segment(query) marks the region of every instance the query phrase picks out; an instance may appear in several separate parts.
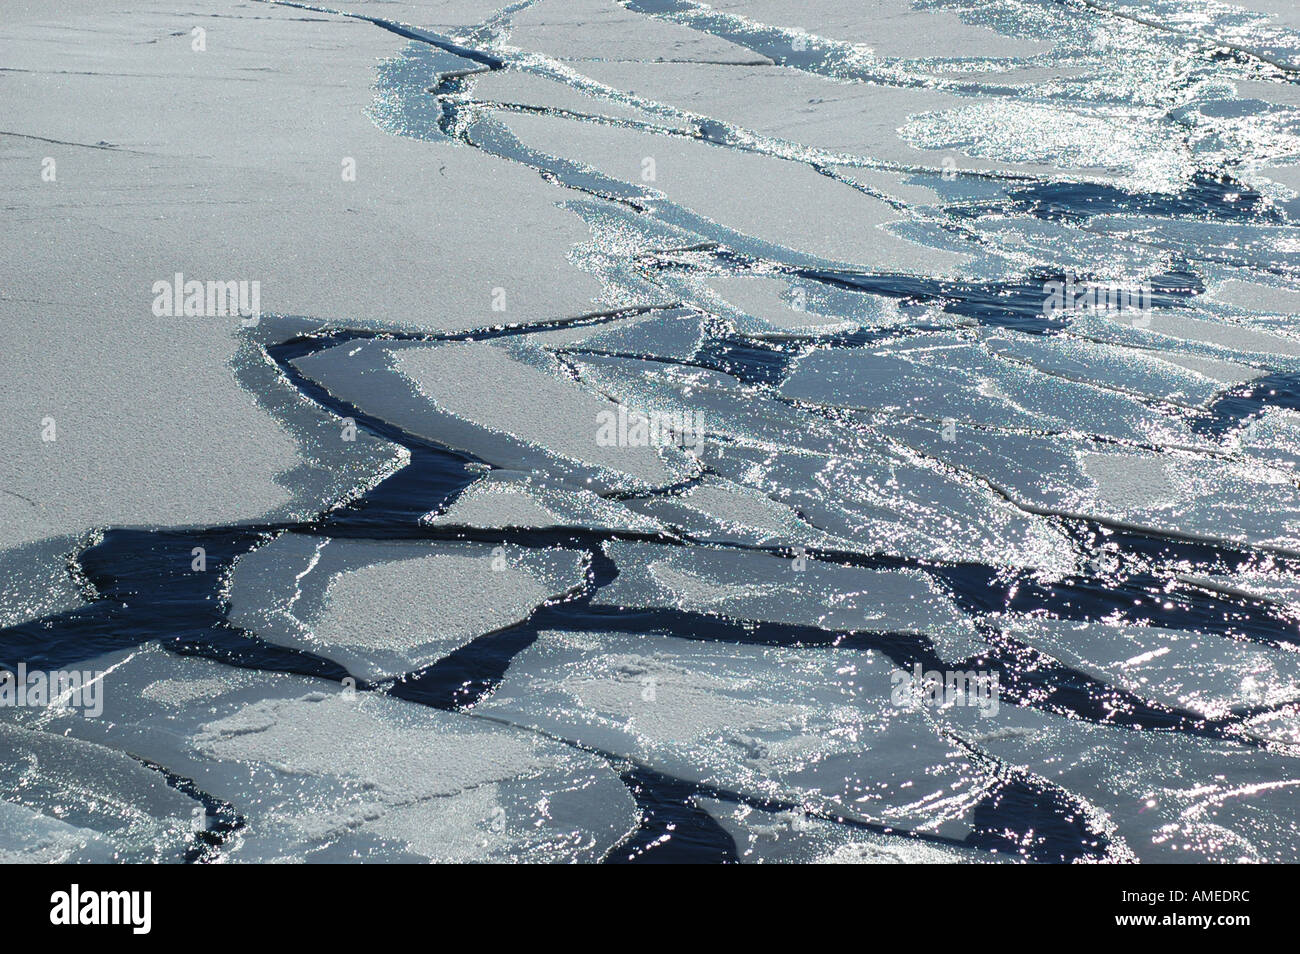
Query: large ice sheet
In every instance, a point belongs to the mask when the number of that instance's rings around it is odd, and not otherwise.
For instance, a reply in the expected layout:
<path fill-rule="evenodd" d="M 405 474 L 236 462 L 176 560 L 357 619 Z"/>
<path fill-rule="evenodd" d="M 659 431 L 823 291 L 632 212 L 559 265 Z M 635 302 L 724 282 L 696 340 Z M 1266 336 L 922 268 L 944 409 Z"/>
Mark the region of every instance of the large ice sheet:
<path fill-rule="evenodd" d="M 569 266 L 565 252 L 588 234 L 581 221 L 554 206 L 549 186 L 527 170 L 463 149 L 393 137 L 367 119 L 377 59 L 392 56 L 406 41 L 369 23 L 266 5 L 250 17 L 240 4 L 218 1 L 199 14 L 149 2 L 123 14 L 81 4 L 67 12 L 8 16 L 0 32 L 7 54 L 5 132 L 0 138 L 0 163 L 9 191 L 0 319 L 8 329 L 0 376 L 12 386 L 0 432 L 11 453 L 0 503 L 0 547 L 110 524 L 201 524 L 274 517 L 320 509 L 366 481 L 384 462 L 365 437 L 346 447 L 336 441 L 322 472 L 337 475 L 303 491 L 280 480 L 331 449 L 304 441 L 260 408 L 228 365 L 259 360 L 243 348 L 248 335 L 236 317 L 154 317 L 152 284 L 182 273 L 189 279 L 260 282 L 262 311 L 423 327 L 475 327 L 498 323 L 493 288 L 505 287 L 508 319 L 552 317 L 589 311 L 600 284 Z M 433 231 L 451 196 L 479 207 L 473 216 L 450 215 Z M 474 269 L 437 267 L 460 256 L 474 256 Z M 45 419 L 55 420 L 57 441 L 42 441 Z M 192 49 L 195 28 L 206 29 L 206 50 Z M 53 182 L 41 178 L 48 159 L 56 162 Z"/>
<path fill-rule="evenodd" d="M 14 225 L 27 225 L 28 214 L 80 198 L 81 216 L 98 216 L 130 239 L 120 248 L 105 242 L 68 262 L 69 276 L 113 277 L 113 268 L 126 271 L 131 327 L 147 315 L 149 284 L 180 269 L 197 277 L 261 279 L 265 311 L 429 329 L 466 328 L 587 312 L 600 284 L 569 265 L 566 252 L 587 235 L 580 221 L 557 208 L 549 188 L 525 168 L 471 150 L 386 133 L 367 114 L 376 95 L 377 62 L 395 56 L 410 41 L 361 20 L 260 3 L 255 18 L 240 15 L 240 4 L 221 0 L 209 8 L 222 22 L 152 4 L 136 14 L 92 15 L 55 23 L 13 25 L 11 67 L 31 70 L 11 75 L 9 131 L 86 144 L 113 143 L 113 149 L 39 147 L 34 175 L 18 175 L 23 205 L 12 213 Z M 61 161 L 57 185 L 40 181 L 40 156 L 52 154 Z M 104 202 L 122 180 L 134 183 L 130 203 Z M 474 215 L 442 216 L 451 201 L 473 204 Z M 437 267 L 462 256 L 474 257 L 476 270 Z M 194 27 L 207 29 L 205 52 L 191 49 Z M 495 286 L 507 289 L 505 315 L 493 310 Z M 258 135 L 210 135 L 213 129 L 257 129 Z M 345 177 L 344 158 L 355 160 L 355 177 Z M 52 50 L 59 74 L 46 73 Z M 434 83 L 430 71 L 419 92 Z"/>

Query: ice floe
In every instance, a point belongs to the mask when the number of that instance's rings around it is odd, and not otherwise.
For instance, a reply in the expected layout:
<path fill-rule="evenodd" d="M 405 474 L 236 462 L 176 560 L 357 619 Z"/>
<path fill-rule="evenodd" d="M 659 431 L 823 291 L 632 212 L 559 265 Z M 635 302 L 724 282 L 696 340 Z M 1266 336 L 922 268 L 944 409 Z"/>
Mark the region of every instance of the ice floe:
<path fill-rule="evenodd" d="M 546 529 L 566 527 L 616 533 L 658 534 L 668 532 L 664 524 L 652 517 L 637 513 L 621 503 L 605 499 L 585 488 L 545 481 L 530 474 L 505 470 L 492 470 L 456 497 L 443 512 L 430 512 L 422 521 L 432 527 L 466 527 L 474 529 Z"/>
<path fill-rule="evenodd" d="M 1003 706 L 992 729 L 968 709 L 945 710 L 944 715 L 957 734 L 986 753 L 1055 784 L 1084 802 L 1098 825 L 1111 839 L 1117 856 L 1148 862 L 1278 862 L 1294 856 L 1300 833 L 1293 809 L 1296 788 L 1300 783 L 1300 763 L 1295 757 L 1233 742 L 1165 732 L 1139 731 L 1053 717 L 1036 711 Z M 1193 766 L 1213 767 L 1202 772 Z"/>
<path fill-rule="evenodd" d="M 788 801 L 832 818 L 841 816 L 897 828 L 923 830 L 962 840 L 971 832 L 971 812 L 998 783 L 996 766 L 970 760 L 962 749 L 945 740 L 920 711 L 890 706 L 891 665 L 883 655 L 831 649 L 805 650 L 694 642 L 678 638 L 548 631 L 516 658 L 499 689 L 474 709 L 478 715 L 489 715 L 637 760 L 665 774 L 755 797 Z"/>
<path fill-rule="evenodd" d="M 903 838 L 849 827 L 808 816 L 799 810 L 766 811 L 747 805 L 702 798 L 697 801 L 735 841 L 741 863 L 862 864 L 933 864 L 978 863 L 995 860 L 997 856 L 950 844 Z"/>
<path fill-rule="evenodd" d="M 925 573 L 914 570 L 878 570 L 826 563 L 804 555 L 788 558 L 728 549 L 666 546 L 615 541 L 605 545 L 605 551 L 618 567 L 619 575 L 612 584 L 598 590 L 592 605 L 631 608 L 669 607 L 684 612 L 744 620 L 795 624 L 835 632 L 915 633 L 926 636 L 946 659 L 960 660 L 979 652 L 980 643 L 974 623 L 951 602 Z"/>
<path fill-rule="evenodd" d="M 725 241 L 726 233 L 739 233 L 778 249 L 786 249 L 826 261 L 915 272 L 924 254 L 928 271 L 954 271 L 963 259 L 955 255 L 942 255 L 892 235 L 885 226 L 902 218 L 888 205 L 796 162 L 732 150 L 679 137 L 663 137 L 626 129 L 575 123 L 550 117 L 511 115 L 502 118 L 522 141 L 540 151 L 576 160 L 617 181 L 639 184 L 649 200 L 660 195 L 723 228 L 715 231 L 705 223 L 691 223 Z M 753 202 L 752 193 L 761 192 L 764 201 Z"/>
<path fill-rule="evenodd" d="M 616 775 L 602 759 L 528 733 L 317 680 L 239 670 L 149 647 L 96 663 L 106 674 L 104 718 L 7 709 L 40 728 L 39 738 L 74 744 L 67 736 L 125 750 L 192 781 L 203 793 L 229 802 L 244 821 L 221 848 L 221 856 L 233 861 L 532 861 L 597 861 L 635 825 L 634 804 Z M 86 786 L 96 780 L 91 767 L 83 763 L 72 776 Z"/>
<path fill-rule="evenodd" d="M 604 415 L 618 414 L 618 406 L 574 384 L 556 360 L 535 349 L 524 354 L 504 344 L 489 341 L 396 347 L 380 342 L 338 346 L 298 360 L 297 367 L 341 398 L 419 437 L 463 449 L 490 463 L 518 470 L 544 465 L 571 482 L 605 490 L 649 489 L 680 482 L 699 468 L 676 444 L 636 441 L 608 444 L 598 439 Z"/>
<path fill-rule="evenodd" d="M 580 588 L 584 581 L 584 553 L 570 550 L 532 550 L 481 543 L 386 543 L 287 534 L 244 557 L 237 564 L 229 587 L 230 621 L 271 642 L 310 652 L 339 663 L 355 677 L 372 682 L 420 670 L 479 636 L 524 620 L 538 605 Z"/>
<path fill-rule="evenodd" d="M 120 751 L 73 738 L 4 724 L 0 729 L 0 788 L 5 793 L 0 803 L 0 858 L 6 863 L 40 863 L 179 862 L 202 847 L 195 834 L 206 829 L 205 805 L 170 783 L 163 773 Z"/>
<path fill-rule="evenodd" d="M 1078 670 L 1144 698 L 1151 699 L 1214 719 L 1258 707 L 1275 707 L 1300 698 L 1300 654 L 1292 647 L 1276 648 L 1199 633 L 1106 623 L 1032 619 L 1009 621 L 1003 631 Z"/>

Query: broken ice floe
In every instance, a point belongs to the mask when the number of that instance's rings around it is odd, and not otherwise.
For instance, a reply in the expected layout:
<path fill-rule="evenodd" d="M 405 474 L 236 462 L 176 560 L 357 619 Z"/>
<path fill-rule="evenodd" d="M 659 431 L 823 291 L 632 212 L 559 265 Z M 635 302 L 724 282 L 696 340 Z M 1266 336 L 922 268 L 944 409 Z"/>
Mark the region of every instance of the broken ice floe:
<path fill-rule="evenodd" d="M 530 345 L 541 345 L 549 348 L 585 352 L 621 354 L 684 360 L 694 356 L 707 339 L 701 314 L 689 311 L 674 309 L 664 312 L 658 311 L 596 324 L 572 325 L 550 331 L 542 330 L 528 334 L 527 341 Z"/>
<path fill-rule="evenodd" d="M 898 341 L 868 348 L 847 350 L 821 349 L 800 360 L 792 377 L 782 386 L 783 395 L 805 401 L 916 415 L 936 422 L 955 421 L 976 425 L 1023 430 L 1077 431 L 1130 441 L 1190 445 L 1196 440 L 1183 422 L 1142 405 L 1133 397 L 1034 369 L 1032 365 L 1006 360 L 1000 347 L 1005 339 L 942 334 L 910 335 Z"/>
<path fill-rule="evenodd" d="M 885 864 L 930 864 L 981 863 L 997 860 L 997 855 L 949 844 L 903 838 L 837 824 L 806 815 L 802 810 L 767 811 L 743 804 L 726 803 L 715 799 L 700 798 L 696 801 L 735 841 L 739 860 L 744 863 Z"/>
<path fill-rule="evenodd" d="M 432 527 L 465 527 L 473 529 L 549 529 L 565 527 L 611 533 L 659 534 L 668 530 L 659 520 L 637 513 L 621 503 L 602 498 L 586 488 L 545 481 L 531 474 L 506 470 L 492 470 L 461 493 L 441 512 L 431 512 L 421 521 Z"/>
<path fill-rule="evenodd" d="M 230 803 L 245 823 L 220 849 L 220 856 L 233 861 L 596 861 L 635 826 L 635 806 L 618 777 L 602 759 L 528 733 L 317 680 L 233 669 L 205 660 L 176 656 L 152 646 L 96 662 L 105 671 L 105 718 L 92 719 L 26 710 L 3 710 L 16 720 L 39 727 L 38 738 L 74 744 L 80 739 L 132 753 L 192 781 L 202 792 Z M 84 787 L 101 784 L 88 764 L 73 767 L 71 777 Z"/>
<path fill-rule="evenodd" d="M 943 710 L 942 717 L 955 734 L 985 753 L 1057 785 L 1082 801 L 1091 816 L 1113 842 L 1115 854 L 1145 862 L 1277 862 L 1292 857 L 1300 846 L 1300 826 L 1294 814 L 1295 790 L 1300 784 L 1300 763 L 1295 757 L 1233 742 L 1172 733 L 1118 728 L 1065 719 L 1025 708 L 1002 707 L 995 727 L 991 729 L 969 710 Z"/>
<path fill-rule="evenodd" d="M 919 451 L 979 477 L 1020 506 L 1035 512 L 1067 514 L 1203 540 L 1237 542 L 1292 554 L 1300 552 L 1300 496 L 1286 473 L 1256 463 L 1179 451 L 1160 452 L 1119 448 L 1061 435 L 1049 437 L 978 429 L 955 423 L 947 440 L 939 426 L 893 421 L 876 426 Z"/>
<path fill-rule="evenodd" d="M 790 801 L 832 818 L 842 816 L 899 828 L 924 830 L 960 839 L 970 833 L 972 811 L 998 783 L 996 766 L 971 760 L 963 750 L 942 738 L 921 711 L 890 706 L 892 664 L 882 655 L 832 649 L 804 650 L 694 642 L 677 638 L 546 631 L 515 659 L 500 688 L 474 711 L 634 759 L 668 775 L 756 797 Z"/>
<path fill-rule="evenodd" d="M 742 860 L 972 860 L 1003 844 L 1031 858 L 1295 860 L 1296 584 L 1285 554 L 1300 552 L 1294 469 L 1299 460 L 1295 116 L 1295 16 L 1259 1 L 1208 11 L 1180 1 L 946 9 L 889 0 L 874 19 L 830 0 L 790 7 L 770 0 L 491 3 L 353 2 L 346 13 L 259 8 L 259 17 L 223 16 L 222 57 L 192 57 L 171 13 L 153 5 L 107 26 L 93 11 L 54 26 L 20 10 L 2 27 L 19 91 L 0 160 L 20 181 L 57 152 L 60 184 L 16 192 L 11 377 L 25 383 L 12 410 L 0 624 L 26 623 L 13 646 L 48 623 L 63 654 L 85 653 L 107 618 L 124 642 L 158 629 L 158 604 L 192 597 L 139 571 L 132 547 L 158 544 L 148 531 L 117 532 L 99 559 L 128 558 L 111 615 L 64 613 L 98 597 L 72 547 L 90 525 L 151 524 L 271 523 L 220 593 L 236 627 L 383 681 L 426 667 L 503 628 L 525 631 L 468 713 L 431 712 L 398 698 L 143 650 L 110 658 L 111 720 L 78 720 L 65 713 L 0 712 L 10 771 L 0 789 L 0 855 L 25 860 L 332 859 L 599 860 L 636 825 L 624 758 L 706 786 L 690 797 Z M 1033 709 L 1036 683 L 990 723 L 964 710 L 902 711 L 887 702 L 895 666 L 869 645 L 880 633 L 953 662 L 1020 642 L 1151 709 L 1120 712 Z M 141 341 L 133 269 L 172 275 L 177 250 L 260 279 L 278 311 L 253 331 L 197 323 Z M 1043 274 L 1179 286 L 1140 321 L 1100 310 L 1039 319 L 1032 299 Z M 599 413 L 649 411 L 698 426 L 703 445 L 596 439 Z M 73 310 L 48 287 L 46 219 L 70 208 L 103 228 L 59 233 L 60 277 L 92 296 Z M 170 93 L 216 84 L 230 93 L 213 107 L 260 135 L 211 139 L 211 112 L 152 109 Z M 1195 611 L 1133 624 L 1102 608 L 1163 598 L 1145 575 L 1200 592 Z M 452 500 L 424 464 L 443 447 L 477 459 Z M 183 823 L 192 806 L 230 805 L 240 820 L 202 838 Z M 1060 620 L 1011 612 L 1018 588 L 1041 600 L 1063 578 Z M 248 213 L 195 232 L 187 212 L 235 203 Z M 385 482 L 363 519 L 317 515 Z M 1127 526 L 1117 573 L 1088 548 Z M 335 439 L 345 402 L 371 417 L 352 441 Z M 385 542 L 387 502 L 406 495 L 399 540 Z M 58 404 L 58 443 L 30 438 Z M 255 64 L 277 95 L 237 82 Z M 223 447 L 223 480 L 211 481 L 211 447 Z M 53 49 L 64 65 L 55 84 L 44 69 Z"/>
<path fill-rule="evenodd" d="M 849 330 L 861 323 L 887 323 L 898 314 L 890 302 L 864 295 L 842 296 L 849 300 L 836 302 L 839 308 L 817 307 L 827 295 L 823 290 L 789 282 L 778 276 L 741 275 L 712 277 L 704 283 L 710 296 L 704 299 L 728 317 L 733 317 L 741 333 L 777 337 L 788 335 L 825 334 Z"/>
<path fill-rule="evenodd" d="M 482 543 L 377 542 L 286 534 L 238 561 L 229 587 L 230 621 L 273 643 L 309 652 L 339 663 L 356 678 L 372 682 L 419 670 L 483 635 L 524 620 L 538 606 L 584 585 L 584 553 L 563 549 L 535 550 Z"/>
<path fill-rule="evenodd" d="M 747 620 L 795 624 L 835 632 L 915 633 L 927 637 L 943 658 L 957 661 L 978 653 L 981 645 L 974 622 L 951 602 L 928 576 L 918 570 L 879 570 L 824 563 L 800 554 L 788 558 L 728 549 L 665 546 L 612 541 L 604 549 L 620 571 L 614 582 L 598 591 L 591 605 L 635 608 L 666 607 L 684 612 Z"/>
<path fill-rule="evenodd" d="M 6 863 L 40 863 L 179 862 L 200 847 L 194 833 L 204 830 L 206 814 L 203 804 L 168 783 L 166 776 L 124 753 L 74 738 L 0 724 L 0 792 L 0 858 Z"/>
<path fill-rule="evenodd" d="M 1250 365 L 1180 354 L 1172 350 L 1138 349 L 1111 346 L 1062 336 L 1046 339 L 1040 336 L 1002 334 L 985 339 L 986 347 L 1000 357 L 1025 363 L 1047 374 L 1052 374 L 1080 383 L 1190 407 L 1203 407 L 1225 391 L 1259 377 L 1263 373 Z"/>
<path fill-rule="evenodd" d="M 560 59 L 582 61 L 660 59 L 732 63 L 770 63 L 768 59 L 743 46 L 669 22 L 647 18 L 620 5 L 594 0 L 543 0 L 527 5 L 512 17 L 509 38 L 512 45 L 526 49 L 539 50 Z M 574 30 L 575 21 L 582 24 L 582 30 Z"/>
<path fill-rule="evenodd" d="M 1003 632 L 1082 672 L 1141 697 L 1217 719 L 1256 708 L 1274 707 L 1300 699 L 1300 654 L 1294 646 L 1271 647 L 1209 634 L 1100 622 L 1026 619 L 1003 622 Z"/>
<path fill-rule="evenodd" d="M 487 341 L 396 345 L 385 342 L 340 345 L 295 361 L 295 365 L 338 397 L 421 438 L 468 451 L 488 463 L 515 469 L 540 468 L 578 485 L 600 490 L 651 489 L 679 482 L 698 470 L 698 465 L 676 444 L 629 440 L 611 445 L 598 440 L 604 415 L 617 415 L 618 406 L 575 385 L 557 361 L 539 349 L 523 352 L 504 343 Z"/>
<path fill-rule="evenodd" d="M 852 541 L 841 541 L 818 531 L 799 517 L 792 508 L 765 495 L 758 489 L 707 477 L 675 495 L 654 496 L 627 501 L 628 508 L 647 514 L 700 542 L 731 542 L 758 545 L 816 545 L 853 547 Z"/>
<path fill-rule="evenodd" d="M 0 552 L 0 629 L 78 607 L 84 603 L 85 595 L 74 580 L 69 560 L 79 541 L 67 537 L 60 539 L 43 540 Z"/>
<path fill-rule="evenodd" d="M 885 226 L 901 218 L 890 206 L 796 162 L 726 149 L 679 137 L 661 137 L 632 130 L 576 123 L 551 117 L 513 114 L 503 117 L 512 132 L 526 144 L 543 153 L 576 160 L 619 182 L 638 183 L 648 203 L 663 195 L 682 211 L 662 210 L 668 221 L 687 226 L 714 240 L 737 242 L 738 234 L 763 243 L 780 258 L 782 248 L 801 256 L 800 263 L 832 262 L 916 272 L 924 258 L 927 271 L 953 271 L 964 257 L 940 254 L 892 235 Z M 757 186 L 763 190 L 764 201 L 755 203 L 750 197 Z"/>

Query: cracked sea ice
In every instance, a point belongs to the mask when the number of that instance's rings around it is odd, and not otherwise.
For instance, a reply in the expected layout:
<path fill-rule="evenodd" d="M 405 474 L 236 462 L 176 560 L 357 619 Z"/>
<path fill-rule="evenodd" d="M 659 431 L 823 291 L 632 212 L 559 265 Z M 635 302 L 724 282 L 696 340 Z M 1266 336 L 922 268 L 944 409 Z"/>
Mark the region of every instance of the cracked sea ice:
<path fill-rule="evenodd" d="M 39 659 L 103 673 L 103 717 L 45 698 L 0 708 L 0 860 L 489 861 L 729 860 L 763 862 L 1300 860 L 1300 484 L 1300 169 L 1299 18 L 1267 0 L 1209 9 L 1186 0 L 1050 5 L 654 0 L 275 3 L 205 0 L 207 48 L 192 46 L 192 15 L 144 0 L 124 12 L 15 10 L 0 28 L 8 60 L 0 164 L 14 189 L 5 214 L 1 442 L 11 454 L 0 509 L 0 665 Z M 265 313 L 252 325 L 217 314 L 159 318 L 144 291 L 175 274 L 259 281 Z M 997 680 L 999 706 L 978 708 L 960 693 L 899 698 L 898 687 L 920 670 Z M 1050 283 L 1139 290 L 1141 311 L 1046 307 Z M 623 422 L 614 441 L 598 437 L 602 414 Z"/>

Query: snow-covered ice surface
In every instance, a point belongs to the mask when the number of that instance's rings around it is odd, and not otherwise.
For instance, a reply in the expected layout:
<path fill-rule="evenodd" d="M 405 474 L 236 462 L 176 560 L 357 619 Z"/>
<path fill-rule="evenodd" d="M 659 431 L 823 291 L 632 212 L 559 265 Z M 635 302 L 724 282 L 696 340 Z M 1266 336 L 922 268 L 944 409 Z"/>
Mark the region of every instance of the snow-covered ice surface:
<path fill-rule="evenodd" d="M 1277 0 L 1208 5 L 1187 0 L 873 0 L 522 0 L 202 0 L 190 5 L 10 2 L 0 23 L 0 165 L 7 185 L 1 260 L 0 666 L 21 674 L 85 673 L 102 705 L 0 679 L 0 861 L 360 861 L 884 863 L 1300 860 L 1300 16 Z M 185 281 L 257 286 L 257 309 L 222 309 L 205 285 L 192 301 Z"/>

